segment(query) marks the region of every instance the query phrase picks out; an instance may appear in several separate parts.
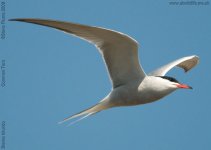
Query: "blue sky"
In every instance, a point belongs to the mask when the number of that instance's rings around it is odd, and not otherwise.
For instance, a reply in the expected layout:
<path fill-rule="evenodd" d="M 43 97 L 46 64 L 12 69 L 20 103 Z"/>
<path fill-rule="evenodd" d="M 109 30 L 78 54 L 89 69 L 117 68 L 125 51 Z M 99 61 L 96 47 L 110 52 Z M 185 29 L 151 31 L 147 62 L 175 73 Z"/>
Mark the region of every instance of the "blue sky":
<path fill-rule="evenodd" d="M 112 88 L 103 61 L 94 46 L 81 40 L 50 28 L 30 24 L 15 22 L 6 22 L 6 39 L 0 41 L 0 59 L 6 61 L 6 86 L 0 88 L 0 120 L 6 122 L 6 150 L 16 149 L 23 150 L 48 150 L 91 149 L 112 150 L 117 149 L 126 150 L 131 149 L 136 150 L 140 149 L 151 150 L 176 150 L 189 149 L 196 150 L 200 149 L 207 150 L 211 149 L 210 141 L 211 137 L 211 123 L 210 116 L 211 96 L 209 95 L 211 79 L 210 73 L 211 39 L 211 23 L 210 19 L 211 11 L 211 4 L 205 6 L 189 5 L 169 5 L 170 1 L 134 0 L 115 1 L 111 0 L 103 1 L 91 0 L 87 1 L 77 0 L 62 0 L 58 1 L 44 0 L 20 0 L 16 1 L 6 1 L 6 18 L 37 18 L 61 20 L 108 28 L 126 33 L 134 38 L 140 43 L 139 57 L 146 73 L 162 65 L 181 57 L 195 54 L 200 57 L 200 64 L 186 75 L 181 69 L 173 69 L 168 75 L 176 77 L 180 81 L 192 86 L 194 90 L 179 90 L 159 101 L 149 104 L 132 107 L 115 108 L 101 112 L 67 128 L 66 124 L 58 125 L 57 122 L 68 116 L 78 112 L 96 103 L 105 96 Z"/>

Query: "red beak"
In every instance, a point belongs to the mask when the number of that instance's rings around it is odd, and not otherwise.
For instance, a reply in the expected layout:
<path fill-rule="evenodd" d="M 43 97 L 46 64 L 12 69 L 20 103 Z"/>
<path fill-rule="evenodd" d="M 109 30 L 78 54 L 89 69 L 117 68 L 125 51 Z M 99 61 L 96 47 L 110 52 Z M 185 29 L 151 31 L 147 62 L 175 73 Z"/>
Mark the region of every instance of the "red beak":
<path fill-rule="evenodd" d="M 177 84 L 177 87 L 179 88 L 190 89 L 194 89 L 192 87 L 184 84 Z"/>

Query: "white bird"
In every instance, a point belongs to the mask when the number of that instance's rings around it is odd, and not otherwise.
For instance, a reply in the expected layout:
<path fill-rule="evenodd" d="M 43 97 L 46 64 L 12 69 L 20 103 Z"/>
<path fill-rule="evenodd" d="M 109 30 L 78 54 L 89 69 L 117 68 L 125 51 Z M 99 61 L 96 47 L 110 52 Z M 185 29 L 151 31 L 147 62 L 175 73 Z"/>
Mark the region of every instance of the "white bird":
<path fill-rule="evenodd" d="M 173 77 L 165 76 L 167 72 L 176 66 L 182 68 L 187 72 L 199 63 L 199 57 L 195 55 L 191 56 L 184 57 L 176 60 L 163 66 L 152 72 L 147 75 L 142 68 L 138 58 L 138 44 L 136 40 L 127 35 L 120 32 L 99 27 L 96 27 L 67 22 L 39 19 L 32 19 L 26 18 L 22 19 L 18 19 L 12 19 L 9 21 L 18 21 L 37 24 L 54 28 L 75 36 L 85 40 L 95 45 L 104 59 L 113 87 L 110 93 L 97 104 L 85 110 L 71 116 L 63 120 L 62 122 L 78 117 L 83 116 L 80 120 L 86 117 L 96 113 L 113 107 L 124 106 L 129 106 L 149 103 L 158 100 L 167 95 L 178 89 L 193 89 L 190 86 L 180 83 Z"/>

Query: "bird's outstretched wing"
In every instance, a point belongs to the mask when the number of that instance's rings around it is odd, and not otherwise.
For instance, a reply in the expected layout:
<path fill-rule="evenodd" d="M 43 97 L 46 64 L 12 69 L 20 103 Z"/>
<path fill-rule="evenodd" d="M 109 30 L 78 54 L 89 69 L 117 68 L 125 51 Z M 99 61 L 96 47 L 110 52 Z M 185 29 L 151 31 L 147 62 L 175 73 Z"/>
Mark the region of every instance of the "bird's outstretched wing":
<path fill-rule="evenodd" d="M 138 45 L 136 41 L 130 37 L 122 33 L 102 28 L 98 27 L 94 27 L 83 25 L 67 22 L 39 19 L 30 19 L 12 19 L 9 21 L 19 21 L 37 24 L 50 27 L 55 28 L 76 36 L 89 42 L 93 44 L 97 47 L 99 51 L 102 55 L 107 66 L 108 71 L 114 88 L 120 85 L 125 84 L 130 81 L 140 78 L 144 78 L 145 74 L 142 68 L 139 63 L 138 54 Z"/>
<path fill-rule="evenodd" d="M 181 68 L 184 69 L 185 72 L 189 71 L 191 69 L 198 64 L 199 60 L 199 57 L 195 55 L 191 56 L 189 56 L 181 58 L 170 63 L 161 67 L 150 73 L 149 74 L 149 75 L 158 76 L 163 76 L 170 70 L 176 66 Z"/>

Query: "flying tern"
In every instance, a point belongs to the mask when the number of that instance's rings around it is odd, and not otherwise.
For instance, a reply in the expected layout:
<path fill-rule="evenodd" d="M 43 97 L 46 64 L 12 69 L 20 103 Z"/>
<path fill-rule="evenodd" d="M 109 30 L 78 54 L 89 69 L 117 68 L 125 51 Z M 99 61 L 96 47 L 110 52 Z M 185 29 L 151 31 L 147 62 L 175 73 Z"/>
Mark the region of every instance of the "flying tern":
<path fill-rule="evenodd" d="M 198 64 L 199 60 L 199 57 L 195 55 L 185 57 L 178 59 L 163 66 L 148 74 L 145 73 L 139 61 L 138 56 L 138 42 L 131 37 L 123 33 L 101 27 L 97 27 L 84 25 L 68 22 L 41 19 L 27 18 L 20 18 L 16 19 L 12 19 L 9 21 L 18 21 L 36 24 L 46 26 L 57 29 L 74 36 L 78 37 L 95 45 L 98 50 L 102 56 L 105 63 L 111 80 L 112 86 L 112 90 L 108 95 L 95 105 L 89 108 L 71 116 L 67 118 L 60 122 L 61 123 L 66 121 L 77 117 L 81 117 L 77 121 L 87 117 L 101 111 L 114 107 L 125 106 L 129 106 L 150 103 L 160 99 L 178 89 L 192 89 L 192 87 L 181 83 L 174 78 L 173 77 L 165 76 L 168 71 L 175 67 L 180 67 L 186 72 L 188 71 Z"/>

